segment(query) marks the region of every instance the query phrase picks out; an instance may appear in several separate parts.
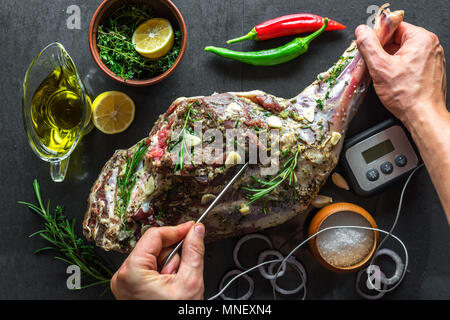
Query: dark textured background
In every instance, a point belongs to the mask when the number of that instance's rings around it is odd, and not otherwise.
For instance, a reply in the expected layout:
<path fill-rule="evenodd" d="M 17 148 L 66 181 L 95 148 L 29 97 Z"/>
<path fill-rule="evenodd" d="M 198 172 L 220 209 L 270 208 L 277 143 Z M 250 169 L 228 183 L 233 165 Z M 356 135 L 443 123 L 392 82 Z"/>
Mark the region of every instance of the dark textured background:
<path fill-rule="evenodd" d="M 41 227 L 41 221 L 24 207 L 17 205 L 18 200 L 35 201 L 31 183 L 36 177 L 41 185 L 44 198 L 65 205 L 67 216 L 77 218 L 79 232 L 90 187 L 103 165 L 116 149 L 130 146 L 148 133 L 157 117 L 179 96 L 207 95 L 216 92 L 260 89 L 282 97 L 293 97 L 312 81 L 319 72 L 327 69 L 348 45 L 353 36 L 353 29 L 368 18 L 367 7 L 372 4 L 382 5 L 372 0 L 323 1 L 241 0 L 226 1 L 196 0 L 175 1 L 185 18 L 189 34 L 187 52 L 179 68 L 165 82 L 146 88 L 129 88 L 113 82 L 101 74 L 92 60 L 88 47 L 88 28 L 90 19 L 100 0 L 0 0 L 1 51 L 0 56 L 1 83 L 0 160 L 1 175 L 0 226 L 0 298 L 65 299 L 112 298 L 110 292 L 100 298 L 101 288 L 93 288 L 71 293 L 66 287 L 65 264 L 52 258 L 50 254 L 32 254 L 44 242 L 26 237 Z M 66 180 L 61 184 L 51 183 L 48 165 L 37 158 L 28 145 L 23 127 L 21 105 L 21 84 L 28 65 L 43 47 L 52 41 L 59 41 L 67 48 L 83 77 L 90 76 L 96 94 L 108 90 L 120 90 L 129 94 L 136 103 L 136 119 L 125 133 L 112 136 L 105 135 L 96 130 L 85 137 L 73 155 Z M 449 229 L 440 203 L 426 170 L 421 169 L 406 192 L 406 202 L 395 233 L 405 242 L 410 254 L 410 263 L 406 278 L 397 290 L 386 295 L 386 299 L 450 299 L 450 244 Z M 218 58 L 200 51 L 206 45 L 224 46 L 226 40 L 245 33 L 259 22 L 293 12 L 312 12 L 335 19 L 347 25 L 347 30 L 324 34 L 312 43 L 309 53 L 287 64 L 266 68 L 257 68 Z M 320 267 L 307 249 L 301 249 L 297 256 L 306 266 L 308 273 L 308 299 L 358 299 L 354 289 L 355 274 L 337 275 Z M 405 1 L 392 1 L 392 9 L 404 9 L 407 21 L 424 27 L 438 34 L 448 56 L 450 41 L 450 29 L 448 1 Z M 348 191 L 338 190 L 328 183 L 320 193 L 332 195 L 335 200 L 343 200 L 359 204 L 372 213 L 381 228 L 387 229 L 392 222 L 398 201 L 400 189 L 398 185 L 375 197 L 363 199 Z M 205 274 L 206 298 L 216 291 L 221 275 L 233 267 L 232 250 L 237 239 L 232 238 L 207 245 Z M 371 88 L 349 130 L 350 136 L 382 121 L 389 116 Z M 296 229 L 297 237 L 281 248 L 286 253 L 303 235 L 301 227 L 304 216 L 285 225 L 267 231 L 277 245 L 281 244 Z M 75 3 L 81 7 L 81 30 L 66 29 L 67 7 Z M 256 273 L 252 273 L 257 285 L 253 298 L 271 298 L 271 286 Z M 258 251 L 264 248 L 255 242 L 244 248 L 242 254 L 247 265 L 255 264 Z M 270 47 L 284 43 L 286 38 L 258 44 L 250 42 L 233 45 L 238 49 L 252 49 Z M 118 254 L 101 252 L 115 267 L 124 257 Z M 389 242 L 388 246 L 401 253 L 397 244 Z"/>

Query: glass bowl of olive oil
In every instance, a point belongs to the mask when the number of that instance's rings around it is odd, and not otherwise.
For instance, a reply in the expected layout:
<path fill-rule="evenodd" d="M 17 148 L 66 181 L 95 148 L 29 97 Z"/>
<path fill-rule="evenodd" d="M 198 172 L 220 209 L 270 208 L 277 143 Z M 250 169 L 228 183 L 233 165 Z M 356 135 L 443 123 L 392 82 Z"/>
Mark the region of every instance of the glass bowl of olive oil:
<path fill-rule="evenodd" d="M 50 163 L 50 173 L 53 181 L 60 182 L 64 180 L 68 165 L 70 155 L 80 140 L 82 136 L 92 129 L 91 119 L 91 102 L 73 61 L 63 46 L 55 42 L 44 48 L 32 62 L 27 70 L 23 84 L 23 116 L 28 140 L 32 149 L 38 157 Z"/>

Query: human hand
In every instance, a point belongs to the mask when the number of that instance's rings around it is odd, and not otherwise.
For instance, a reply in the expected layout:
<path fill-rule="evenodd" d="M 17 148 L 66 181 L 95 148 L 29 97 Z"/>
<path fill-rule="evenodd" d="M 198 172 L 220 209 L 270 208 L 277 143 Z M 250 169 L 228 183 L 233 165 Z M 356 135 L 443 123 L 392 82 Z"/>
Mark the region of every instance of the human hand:
<path fill-rule="evenodd" d="M 389 43 L 382 47 L 374 31 L 366 25 L 359 26 L 355 32 L 357 39 L 357 46 L 366 63 L 373 81 L 374 88 L 384 106 L 409 127 L 415 123 L 418 114 L 426 115 L 432 112 L 440 113 L 447 112 L 445 105 L 446 93 L 446 76 L 444 51 L 436 35 L 420 27 L 415 26 L 408 23 L 402 22 Z"/>
<path fill-rule="evenodd" d="M 202 299 L 204 291 L 203 277 L 204 237 L 205 230 L 203 224 L 196 224 L 192 221 L 173 227 L 156 227 L 148 229 L 137 243 L 135 247 L 119 269 L 113 276 L 111 280 L 111 289 L 116 299 L 152 299 L 163 300 L 178 299 Z M 170 253 L 173 245 L 184 239 L 185 238 L 182 248 L 182 258 L 177 253 L 164 268 L 160 269 L 166 258 Z"/>

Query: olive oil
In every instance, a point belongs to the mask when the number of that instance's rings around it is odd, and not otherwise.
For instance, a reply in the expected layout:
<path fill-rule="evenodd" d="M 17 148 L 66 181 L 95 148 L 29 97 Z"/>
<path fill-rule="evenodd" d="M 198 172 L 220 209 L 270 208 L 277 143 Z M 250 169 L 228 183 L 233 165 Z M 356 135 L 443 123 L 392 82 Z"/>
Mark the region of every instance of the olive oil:
<path fill-rule="evenodd" d="M 36 134 L 41 144 L 51 153 L 59 157 L 69 152 L 74 143 L 76 143 L 81 127 L 81 122 L 83 118 L 83 101 L 78 83 L 76 74 L 65 67 L 57 66 L 44 80 L 37 89 L 33 96 L 31 103 L 31 119 Z M 87 108 L 89 114 L 85 117 L 88 123 L 90 119 L 90 104 Z M 89 98 L 86 96 L 88 104 L 90 103 Z"/>

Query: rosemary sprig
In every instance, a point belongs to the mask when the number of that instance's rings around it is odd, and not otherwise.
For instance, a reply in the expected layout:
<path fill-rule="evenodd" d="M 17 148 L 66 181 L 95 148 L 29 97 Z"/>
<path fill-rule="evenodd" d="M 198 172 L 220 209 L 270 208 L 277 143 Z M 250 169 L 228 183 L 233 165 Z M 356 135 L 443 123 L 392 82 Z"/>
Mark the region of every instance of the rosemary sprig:
<path fill-rule="evenodd" d="M 63 214 L 63 207 L 58 205 L 51 214 L 50 207 L 50 200 L 45 207 L 41 195 L 38 182 L 35 178 L 33 186 L 38 203 L 38 205 L 22 201 L 17 202 L 26 206 L 41 216 L 45 220 L 44 228 L 30 235 L 30 238 L 36 235 L 39 235 L 51 245 L 35 250 L 34 253 L 50 250 L 55 250 L 59 254 L 54 258 L 72 265 L 77 265 L 82 273 L 91 277 L 97 280 L 81 288 L 85 288 L 102 284 L 109 288 L 109 283 L 113 273 L 106 265 L 102 258 L 96 254 L 94 246 L 88 244 L 80 237 L 75 233 L 74 229 L 76 220 L 74 218 L 71 223 Z"/>
<path fill-rule="evenodd" d="M 249 204 L 254 202 L 270 193 L 282 183 L 288 179 L 289 183 L 293 188 L 294 200 L 296 196 L 295 183 L 295 170 L 297 166 L 298 157 L 300 149 L 297 149 L 294 155 L 286 161 L 280 171 L 275 177 L 268 181 L 261 180 L 253 176 L 250 177 L 262 186 L 260 188 L 246 187 L 242 187 L 242 189 L 248 192 Z"/>
<path fill-rule="evenodd" d="M 97 44 L 102 61 L 106 64 L 108 68 L 118 76 L 125 80 L 151 78 L 168 70 L 173 64 L 178 56 L 181 46 L 181 32 L 178 30 L 174 31 L 174 44 L 171 50 L 165 56 L 158 59 L 148 59 L 140 55 L 135 49 L 132 39 L 133 33 L 140 24 L 153 17 L 153 13 L 151 7 L 144 5 L 126 5 L 117 9 L 104 24 L 99 26 L 97 32 Z"/>
<path fill-rule="evenodd" d="M 178 145 L 180 145 L 178 152 L 177 157 L 176 163 L 174 168 L 174 172 L 177 172 L 178 170 L 182 171 L 184 164 L 184 152 L 188 151 L 187 139 L 188 135 L 194 134 L 193 130 L 188 126 L 188 123 L 191 119 L 191 114 L 196 114 L 197 110 L 193 109 L 193 105 L 191 103 L 187 109 L 186 113 L 184 115 L 184 122 L 180 132 L 172 139 L 168 143 L 168 151 L 170 152 Z"/>
<path fill-rule="evenodd" d="M 116 208 L 118 215 L 122 218 L 124 217 L 130 200 L 131 192 L 136 182 L 136 178 L 135 171 L 139 163 L 142 159 L 147 150 L 147 146 L 144 140 L 139 145 L 130 160 L 128 156 L 124 174 L 117 178 L 118 191 L 118 195 L 116 203 L 117 204 Z"/>

